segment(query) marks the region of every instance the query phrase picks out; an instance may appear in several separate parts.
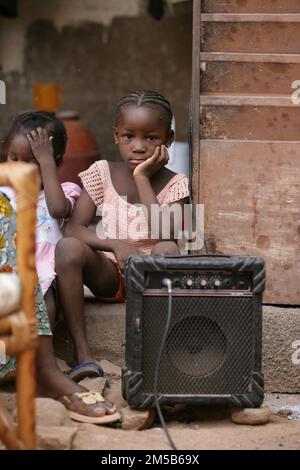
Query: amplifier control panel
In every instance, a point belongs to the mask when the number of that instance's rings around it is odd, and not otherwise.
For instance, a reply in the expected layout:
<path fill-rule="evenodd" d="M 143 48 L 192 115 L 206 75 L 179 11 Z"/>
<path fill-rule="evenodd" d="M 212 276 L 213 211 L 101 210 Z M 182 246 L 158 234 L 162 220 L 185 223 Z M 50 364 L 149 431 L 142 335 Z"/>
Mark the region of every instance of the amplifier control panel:
<path fill-rule="evenodd" d="M 226 290 L 251 291 L 251 277 L 249 273 L 242 274 L 217 270 L 203 270 L 193 271 L 189 270 L 183 271 L 167 271 L 169 272 L 158 271 L 145 273 L 146 277 L 146 289 L 160 289 L 164 287 L 162 283 L 163 279 L 168 278 L 172 280 L 172 289 L 197 290 L 208 290 L 212 291 L 221 290 Z"/>

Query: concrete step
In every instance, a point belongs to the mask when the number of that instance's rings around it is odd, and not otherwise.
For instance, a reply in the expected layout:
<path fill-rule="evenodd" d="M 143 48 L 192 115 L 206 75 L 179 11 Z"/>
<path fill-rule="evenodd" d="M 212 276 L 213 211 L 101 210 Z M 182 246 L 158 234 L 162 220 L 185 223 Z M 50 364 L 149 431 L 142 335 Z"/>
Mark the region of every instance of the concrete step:
<path fill-rule="evenodd" d="M 266 390 L 270 392 L 300 393 L 300 308 L 289 308 L 268 306 L 264 306 L 263 311 L 263 369 L 265 377 Z"/>
<path fill-rule="evenodd" d="M 85 306 L 87 333 L 90 346 L 93 356 L 100 360 L 104 358 L 120 366 L 124 364 L 125 344 L 125 303 L 117 303 L 111 304 L 107 303 L 103 303 L 89 297 L 85 301 Z M 66 326 L 64 322 L 60 321 L 56 327 L 54 337 L 54 343 L 57 356 L 64 359 L 69 364 L 74 364 L 71 340 L 68 335 Z"/>
<path fill-rule="evenodd" d="M 300 393 L 300 308 L 288 308 L 269 306 L 264 306 L 263 311 L 263 370 L 265 378 L 265 390 L 269 392 L 288 393 Z M 108 304 L 100 303 L 94 299 L 86 299 L 86 314 L 88 338 L 93 355 L 100 360 L 104 358 L 116 364 L 120 365 L 124 364 L 125 343 L 125 304 Z M 71 342 L 67 335 L 64 323 L 60 321 L 55 332 L 55 347 L 57 354 L 72 365 L 73 359 Z"/>

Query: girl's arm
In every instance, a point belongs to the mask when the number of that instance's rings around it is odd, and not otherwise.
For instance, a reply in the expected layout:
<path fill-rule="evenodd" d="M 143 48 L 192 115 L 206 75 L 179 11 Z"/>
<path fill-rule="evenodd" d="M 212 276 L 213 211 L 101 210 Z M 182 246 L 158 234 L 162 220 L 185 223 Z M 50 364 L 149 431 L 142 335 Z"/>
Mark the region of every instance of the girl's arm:
<path fill-rule="evenodd" d="M 96 250 L 110 251 L 114 253 L 122 270 L 124 266 L 124 259 L 130 254 L 138 252 L 134 247 L 128 245 L 128 243 L 122 240 L 112 239 L 105 239 L 99 238 L 95 232 L 88 228 L 96 213 L 96 206 L 85 189 L 83 189 L 73 212 L 70 220 L 65 228 L 64 235 L 70 237 L 75 237 L 83 242 L 93 249 Z"/>
<path fill-rule="evenodd" d="M 159 202 L 153 189 L 150 180 L 151 176 L 164 167 L 168 161 L 168 153 L 165 146 L 157 147 L 153 156 L 148 159 L 136 167 L 133 173 L 133 175 L 138 191 L 141 202 L 147 210 L 148 224 L 149 229 L 157 242 L 161 240 L 174 240 L 177 231 L 182 229 L 184 209 L 184 205 L 187 201 L 186 199 L 182 199 L 173 204 L 166 206 L 160 206 Z M 152 226 L 151 214 L 155 209 L 152 208 L 152 204 L 156 206 L 158 217 L 154 218 L 156 225 Z M 163 220 L 165 216 L 166 223 L 165 228 L 171 228 L 168 230 L 169 234 L 164 234 L 164 225 Z M 175 219 L 177 216 L 180 220 Z"/>
<path fill-rule="evenodd" d="M 113 251 L 111 245 L 112 240 L 106 239 L 100 239 L 94 231 L 88 228 L 96 213 L 96 207 L 93 201 L 85 189 L 83 189 L 74 209 L 71 217 L 64 231 L 64 235 L 70 237 L 74 237 L 80 240 L 95 250 L 102 250 Z"/>
<path fill-rule="evenodd" d="M 48 135 L 47 130 L 39 127 L 36 131 L 31 131 L 31 135 L 27 135 L 34 156 L 40 167 L 41 174 L 46 201 L 49 213 L 54 219 L 64 219 L 69 217 L 71 210 L 71 206 L 70 202 L 66 197 L 57 176 L 57 168 L 54 160 L 53 147 Z"/>

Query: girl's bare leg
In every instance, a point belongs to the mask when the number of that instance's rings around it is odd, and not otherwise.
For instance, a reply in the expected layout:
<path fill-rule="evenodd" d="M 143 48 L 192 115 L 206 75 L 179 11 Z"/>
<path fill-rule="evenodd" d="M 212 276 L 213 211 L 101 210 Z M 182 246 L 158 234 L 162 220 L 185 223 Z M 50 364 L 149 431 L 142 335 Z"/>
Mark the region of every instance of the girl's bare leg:
<path fill-rule="evenodd" d="M 55 256 L 56 257 L 55 264 L 60 300 L 65 320 L 72 338 L 74 346 L 76 359 L 80 363 L 87 361 L 92 360 L 87 338 L 85 317 L 84 312 L 84 301 L 83 284 L 90 288 L 95 296 L 109 297 L 113 297 L 117 291 L 119 282 L 118 272 L 113 263 L 103 255 L 96 252 L 79 240 L 74 238 L 64 238 L 57 244 Z M 177 246 L 175 242 L 163 241 L 158 243 L 153 247 L 152 254 L 180 254 Z"/>
<path fill-rule="evenodd" d="M 119 280 L 117 270 L 112 262 L 103 255 L 94 251 L 80 240 L 73 238 L 64 238 L 57 244 L 55 256 L 55 266 L 59 291 L 59 295 L 65 320 L 72 338 L 74 346 L 76 359 L 79 363 L 87 361 L 91 359 L 91 353 L 88 344 L 84 311 L 84 300 L 83 283 L 97 296 L 111 297 L 115 294 L 118 288 Z"/>
<path fill-rule="evenodd" d="M 161 241 L 156 243 L 152 249 L 151 254 L 171 255 L 180 255 L 180 252 L 178 247 L 176 243 L 172 241 Z"/>
<path fill-rule="evenodd" d="M 111 414 L 115 412 L 115 406 L 109 402 L 104 402 L 104 407 L 92 405 L 87 405 L 73 395 L 76 393 L 86 392 L 86 389 L 74 382 L 62 373 L 59 369 L 56 362 L 55 354 L 53 349 L 52 336 L 39 336 L 39 344 L 37 354 L 37 381 L 38 395 L 56 399 L 66 395 L 71 396 L 70 404 L 68 409 L 87 416 L 102 416 L 107 413 Z M 55 323 L 56 307 L 54 296 L 51 287 L 45 295 L 45 300 L 49 319 L 52 331 Z"/>

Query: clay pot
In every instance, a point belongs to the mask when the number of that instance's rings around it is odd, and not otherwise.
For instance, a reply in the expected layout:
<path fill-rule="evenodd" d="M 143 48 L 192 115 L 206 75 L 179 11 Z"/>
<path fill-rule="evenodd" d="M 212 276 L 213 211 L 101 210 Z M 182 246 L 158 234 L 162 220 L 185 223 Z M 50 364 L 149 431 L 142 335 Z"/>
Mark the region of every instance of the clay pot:
<path fill-rule="evenodd" d="M 100 158 L 100 152 L 94 139 L 89 131 L 80 119 L 79 114 L 75 111 L 65 111 L 57 114 L 57 116 L 65 125 L 68 137 L 67 146 L 62 166 L 58 169 L 58 174 L 60 182 L 73 182 L 81 185 L 81 181 L 77 174 L 88 168 L 93 163 Z"/>

